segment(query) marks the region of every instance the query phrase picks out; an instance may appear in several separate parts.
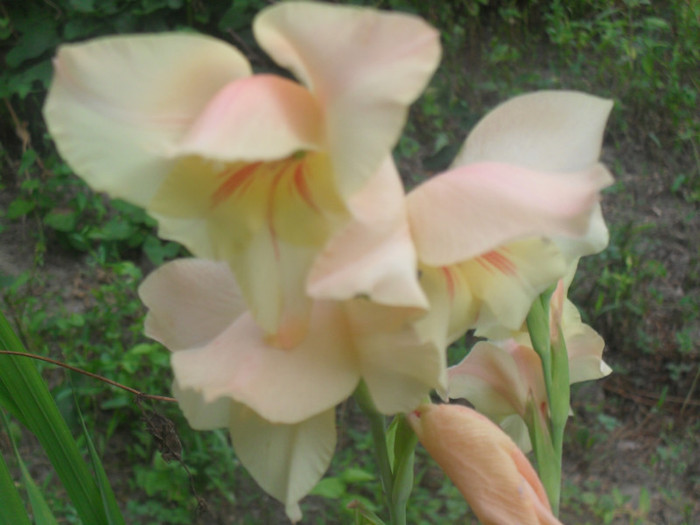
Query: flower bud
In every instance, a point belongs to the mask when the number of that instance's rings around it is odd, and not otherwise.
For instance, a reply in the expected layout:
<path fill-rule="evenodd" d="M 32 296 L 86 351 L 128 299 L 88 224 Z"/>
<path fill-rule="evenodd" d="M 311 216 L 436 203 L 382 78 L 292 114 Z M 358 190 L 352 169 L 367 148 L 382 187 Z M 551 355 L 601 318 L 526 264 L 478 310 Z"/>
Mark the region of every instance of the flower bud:
<path fill-rule="evenodd" d="M 486 417 L 469 408 L 458 405 L 442 405 L 424 404 L 407 417 L 422 444 L 458 488 L 480 521 L 485 525 L 556 525 L 561 523 L 553 514 L 542 483 L 526 457 L 503 431 Z"/>

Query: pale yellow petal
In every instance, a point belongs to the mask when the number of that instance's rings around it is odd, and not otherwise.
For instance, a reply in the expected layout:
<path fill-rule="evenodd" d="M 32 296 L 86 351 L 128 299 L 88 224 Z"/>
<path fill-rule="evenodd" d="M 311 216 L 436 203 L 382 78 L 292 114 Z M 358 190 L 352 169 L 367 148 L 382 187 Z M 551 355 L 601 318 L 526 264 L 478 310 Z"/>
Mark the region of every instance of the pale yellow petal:
<path fill-rule="evenodd" d="M 456 267 L 437 267 L 421 266 L 419 270 L 421 286 L 427 295 L 430 307 L 426 315 L 417 322 L 417 328 L 424 338 L 433 341 L 441 347 L 445 347 L 463 335 L 465 331 L 473 327 L 478 317 L 481 301 L 473 295 L 468 279 L 463 279 L 460 273 Z"/>
<path fill-rule="evenodd" d="M 390 414 L 410 411 L 418 405 L 433 389 L 446 387 L 445 375 L 446 357 L 443 348 L 422 339 L 413 322 L 423 311 L 415 309 L 380 306 L 365 299 L 357 299 L 347 303 L 345 307 L 352 336 L 360 364 L 361 373 L 376 407 L 381 413 Z"/>
<path fill-rule="evenodd" d="M 576 266 L 580 257 L 601 252 L 607 247 L 609 239 L 609 233 L 602 214 L 602 210 L 600 204 L 596 204 L 591 211 L 588 228 L 585 234 L 579 237 L 554 237 L 553 240 L 557 245 L 565 257 L 569 266 Z"/>
<path fill-rule="evenodd" d="M 230 399 L 224 398 L 220 398 L 212 402 L 206 402 L 200 392 L 190 389 L 182 389 L 179 385 L 177 381 L 174 381 L 172 387 L 174 397 L 177 399 L 178 404 L 189 424 L 194 430 L 211 430 L 229 427 L 231 420 L 231 408 L 233 403 Z"/>
<path fill-rule="evenodd" d="M 453 298 L 452 303 L 458 306 L 462 297 L 470 296 L 472 303 L 471 307 L 476 312 L 459 325 L 459 317 L 452 320 L 451 330 L 455 334 L 470 328 L 476 328 L 479 335 L 499 340 L 510 332 L 520 329 L 535 298 L 563 275 L 566 269 L 565 261 L 553 243 L 539 239 L 531 239 L 512 243 L 478 257 L 456 265 L 445 267 L 443 273 L 448 284 L 447 291 Z M 460 307 L 458 311 L 463 311 L 465 307 Z"/>
<path fill-rule="evenodd" d="M 588 230 L 593 207 L 597 205 L 600 189 L 610 182 L 609 174 L 602 166 L 596 165 L 584 172 L 563 174 L 533 171 L 513 165 L 490 163 L 482 163 L 459 167 L 430 179 L 410 192 L 407 198 L 409 220 L 419 259 L 422 263 L 433 266 L 445 266 L 475 257 L 510 242 L 534 236 L 584 236 Z"/>
<path fill-rule="evenodd" d="M 139 296 L 149 310 L 145 322 L 145 334 L 160 342 L 173 351 L 204 345 L 219 335 L 246 310 L 239 288 L 226 264 L 200 259 L 179 259 L 165 264 L 149 275 L 139 288 Z"/>
<path fill-rule="evenodd" d="M 249 314 L 244 314 L 215 339 L 202 347 L 175 352 L 172 357 L 173 371 L 180 388 L 193 390 L 201 394 L 205 402 L 210 403 L 224 397 L 245 404 L 269 421 L 276 423 L 297 423 L 332 407 L 344 400 L 353 392 L 360 378 L 360 369 L 353 349 L 344 314 L 338 306 L 330 303 L 316 303 L 312 312 L 311 323 L 307 337 L 296 347 L 286 350 L 270 346 L 264 333 Z"/>
<path fill-rule="evenodd" d="M 602 359 L 605 343 L 602 337 L 589 326 L 581 322 L 580 315 L 575 305 L 567 299 L 564 304 L 562 319 L 562 328 L 569 358 L 569 371 L 570 383 L 574 383 L 602 378 L 610 374 L 612 370 Z"/>
<path fill-rule="evenodd" d="M 406 118 L 408 105 L 413 102 L 424 88 L 438 64 L 440 54 L 439 33 L 415 16 L 350 6 L 333 6 L 320 3 L 292 2 L 278 4 L 263 11 L 254 21 L 254 33 L 259 43 L 279 65 L 291 69 L 312 91 L 320 99 L 326 118 L 328 142 L 341 193 L 347 196 L 360 187 L 378 168 L 397 141 Z"/>
<path fill-rule="evenodd" d="M 44 112 L 49 130 L 62 156 L 76 172 L 94 188 L 143 206 L 147 205 L 163 179 L 173 167 L 168 159 L 176 142 L 182 138 L 191 124 L 213 96 L 228 83 L 250 74 L 250 67 L 243 55 L 234 48 L 221 41 L 201 35 L 179 33 L 173 34 L 107 37 L 84 43 L 60 46 L 54 62 L 55 76 L 46 101 Z"/>
<path fill-rule="evenodd" d="M 336 445 L 335 412 L 333 408 L 295 424 L 274 424 L 262 418 L 246 406 L 234 402 L 231 414 L 230 432 L 236 455 L 258 484 L 268 493 L 285 504 L 287 515 L 292 522 L 300 521 L 302 516 L 298 503 L 315 486 L 329 466 Z"/>
<path fill-rule="evenodd" d="M 481 120 L 470 134 L 453 164 L 455 166 L 478 162 L 499 162 L 515 164 L 526 168 L 551 172 L 573 172 L 587 169 L 598 161 L 606 122 L 613 105 L 612 101 L 578 92 L 568 91 L 540 91 L 519 96 L 505 102 L 490 112 Z"/>
<path fill-rule="evenodd" d="M 279 344 L 286 346 L 295 344 L 305 331 L 310 305 L 306 292 L 306 280 L 313 261 L 334 231 L 347 220 L 348 212 L 333 187 L 333 176 L 326 155 L 301 153 L 278 161 L 229 164 L 207 161 L 197 157 L 188 157 L 181 160 L 165 181 L 150 206 L 159 219 L 161 235 L 183 243 L 194 252 L 199 249 L 206 250 L 206 255 L 229 262 L 253 315 L 267 333 L 280 335 Z"/>

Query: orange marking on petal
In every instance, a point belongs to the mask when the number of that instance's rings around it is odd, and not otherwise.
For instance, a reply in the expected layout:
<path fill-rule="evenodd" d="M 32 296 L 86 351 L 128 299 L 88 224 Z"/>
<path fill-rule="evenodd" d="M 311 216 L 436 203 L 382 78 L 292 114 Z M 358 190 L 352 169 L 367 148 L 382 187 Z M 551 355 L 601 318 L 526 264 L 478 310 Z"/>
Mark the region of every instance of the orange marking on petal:
<path fill-rule="evenodd" d="M 243 187 L 250 183 L 252 176 L 263 162 L 254 162 L 232 172 L 228 170 L 219 174 L 219 177 L 225 176 L 226 180 L 215 190 L 211 197 L 212 207 L 216 207 L 228 198 L 234 193 Z"/>
<path fill-rule="evenodd" d="M 451 301 L 454 299 L 455 289 L 455 284 L 454 277 L 451 271 L 448 267 L 444 266 L 441 269 L 444 275 L 447 289 L 449 297 Z"/>
<path fill-rule="evenodd" d="M 319 214 L 320 210 L 314 201 L 306 179 L 305 161 L 301 161 L 297 166 L 294 173 L 293 178 L 294 185 L 305 203 Z"/>
<path fill-rule="evenodd" d="M 514 275 L 517 273 L 517 269 L 514 263 L 509 259 L 497 251 L 491 251 L 478 258 L 488 263 L 502 273 L 508 275 Z"/>

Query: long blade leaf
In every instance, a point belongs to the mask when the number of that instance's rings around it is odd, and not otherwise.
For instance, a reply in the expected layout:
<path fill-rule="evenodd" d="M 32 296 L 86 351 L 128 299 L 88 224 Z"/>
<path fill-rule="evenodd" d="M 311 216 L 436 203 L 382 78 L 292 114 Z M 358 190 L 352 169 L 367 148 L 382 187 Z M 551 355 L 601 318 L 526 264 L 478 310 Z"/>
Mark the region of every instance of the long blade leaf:
<path fill-rule="evenodd" d="M 71 433 L 45 383 L 31 360 L 21 357 L 0 355 L 0 390 L 4 395 L 0 397 L 0 404 L 7 396 L 12 402 L 4 404 L 5 408 L 35 434 L 56 471 L 83 522 L 98 525 L 107 523 L 98 486 L 91 474 Z M 25 351 L 22 344 L 0 311 L 0 348 L 8 350 Z"/>
<path fill-rule="evenodd" d="M 54 516 L 45 500 L 41 491 L 32 478 L 20 454 L 13 436 L 9 430 L 10 426 L 4 412 L 0 412 L 5 427 L 8 431 L 8 435 L 15 455 L 16 460 L 20 468 L 22 479 L 31 507 L 35 525 L 58 525 Z"/>
<path fill-rule="evenodd" d="M 21 498 L 17 489 L 12 479 L 8 468 L 1 453 L 0 455 L 0 502 L 3 502 L 0 506 L 0 525 L 31 525 Z"/>

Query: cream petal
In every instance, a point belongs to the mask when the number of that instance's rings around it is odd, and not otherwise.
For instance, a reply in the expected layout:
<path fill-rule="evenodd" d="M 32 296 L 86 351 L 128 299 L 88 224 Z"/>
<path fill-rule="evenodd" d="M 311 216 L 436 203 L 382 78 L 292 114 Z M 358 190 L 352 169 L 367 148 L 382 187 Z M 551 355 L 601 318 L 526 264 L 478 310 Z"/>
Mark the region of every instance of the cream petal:
<path fill-rule="evenodd" d="M 173 168 L 167 158 L 173 147 L 213 96 L 226 84 L 250 74 L 250 65 L 237 50 L 221 41 L 205 36 L 181 33 L 175 34 L 107 37 L 85 43 L 60 46 L 54 62 L 55 76 L 46 101 L 44 112 L 48 127 L 63 158 L 95 189 L 143 206 L 147 205 L 163 178 Z"/>
<path fill-rule="evenodd" d="M 599 253 L 607 247 L 609 239 L 609 233 L 602 214 L 602 210 L 600 204 L 596 204 L 593 208 L 590 216 L 588 229 L 584 235 L 580 237 L 554 237 L 553 240 L 557 245 L 566 258 L 569 265 L 573 266 L 577 265 L 579 259 L 584 256 Z"/>
<path fill-rule="evenodd" d="M 407 221 L 404 191 L 392 159 L 388 157 L 379 172 L 368 181 L 363 188 L 350 198 L 348 204 L 352 217 L 349 223 L 331 238 L 324 248 L 316 257 L 308 279 L 307 290 L 310 295 L 316 298 L 343 300 L 363 295 L 376 302 L 386 305 L 427 308 L 427 300 L 418 282 L 416 256 Z"/>
<path fill-rule="evenodd" d="M 312 312 L 311 325 L 307 336 L 298 346 L 288 350 L 279 349 L 268 344 L 264 333 L 249 314 L 244 314 L 214 340 L 199 348 L 175 352 L 172 357 L 172 364 L 176 380 L 182 389 L 191 389 L 201 394 L 205 402 L 210 403 L 220 398 L 228 398 L 246 405 L 272 423 L 297 423 L 332 407 L 344 400 L 353 392 L 360 378 L 360 369 L 352 347 L 351 336 L 347 331 L 345 317 L 339 307 L 331 303 L 316 303 Z"/>
<path fill-rule="evenodd" d="M 301 521 L 302 513 L 297 502 L 302 498 L 315 486 L 329 466 L 336 444 L 335 411 L 331 409 L 295 424 L 274 424 L 262 418 L 252 410 L 242 404 L 232 403 L 230 430 L 236 455 L 258 484 L 268 493 L 285 504 L 287 515 L 292 522 Z"/>
<path fill-rule="evenodd" d="M 149 310 L 145 322 L 145 331 L 146 335 L 160 342 L 173 351 L 204 345 L 220 334 L 237 318 L 244 313 L 245 307 L 240 291 L 227 265 L 202 259 L 180 259 L 165 264 L 150 274 L 139 288 L 139 296 Z"/>
<path fill-rule="evenodd" d="M 478 317 L 481 304 L 480 300 L 473 295 L 468 279 L 463 279 L 456 267 L 438 267 L 420 266 L 420 282 L 428 298 L 430 309 L 424 317 L 417 321 L 417 328 L 424 338 L 435 342 L 438 346 L 445 347 L 463 335 L 467 329 L 472 328 Z"/>
<path fill-rule="evenodd" d="M 440 56 L 439 33 L 415 16 L 347 6 L 332 6 L 319 3 L 296 2 L 278 4 L 263 11 L 254 21 L 254 33 L 259 43 L 278 64 L 293 71 L 319 98 L 326 116 L 328 143 L 342 195 L 348 195 L 360 187 L 378 168 L 397 141 L 406 119 L 408 105 L 413 102 L 424 88 L 437 66 Z"/>
<path fill-rule="evenodd" d="M 532 449 L 532 444 L 530 438 L 528 429 L 524 419 L 518 414 L 512 414 L 498 421 L 496 421 L 503 430 L 514 442 L 523 453 L 529 453 Z"/>
<path fill-rule="evenodd" d="M 231 407 L 233 403 L 230 399 L 222 398 L 218 399 L 213 402 L 206 402 L 201 394 L 191 389 L 182 389 L 175 380 L 172 387 L 174 397 L 178 400 L 178 404 L 189 424 L 194 430 L 211 430 L 229 427 L 231 416 Z"/>
<path fill-rule="evenodd" d="M 573 91 L 540 91 L 519 96 L 505 102 L 487 114 L 471 132 L 453 165 L 457 166 L 480 162 L 499 162 L 516 164 L 530 169 L 554 172 L 572 172 L 585 170 L 598 161 L 606 122 L 613 105 L 612 101 Z"/>
<path fill-rule="evenodd" d="M 212 99 L 203 110 L 177 148 L 177 155 L 196 155 L 221 161 L 245 161 L 281 159 L 300 151 L 317 150 L 322 146 L 323 132 L 321 109 L 309 91 L 292 81 L 273 75 L 254 75 L 226 85 Z"/>
<path fill-rule="evenodd" d="M 582 325 L 580 331 L 574 335 L 568 336 L 565 332 L 565 337 L 569 359 L 569 369 L 570 383 L 574 383 L 602 378 L 610 374 L 612 370 L 602 359 L 602 355 L 605 345 L 604 341 L 600 335 L 588 325 Z"/>
<path fill-rule="evenodd" d="M 609 173 L 599 164 L 585 172 L 564 174 L 537 172 L 513 165 L 490 163 L 481 163 L 459 167 L 428 180 L 409 193 L 407 203 L 410 224 L 419 259 L 422 263 L 433 266 L 449 265 L 475 257 L 509 242 L 533 236 L 582 236 L 588 231 L 592 208 L 597 204 L 599 190 L 610 182 Z"/>
<path fill-rule="evenodd" d="M 417 331 L 413 322 L 423 311 L 410 308 L 387 307 L 373 303 L 365 299 L 356 299 L 345 304 L 350 330 L 359 360 L 362 376 L 378 411 L 385 414 L 411 411 L 434 389 L 446 387 L 445 365 L 446 359 L 443 349 L 429 341 L 424 341 Z"/>

